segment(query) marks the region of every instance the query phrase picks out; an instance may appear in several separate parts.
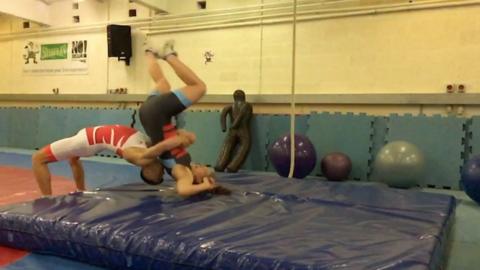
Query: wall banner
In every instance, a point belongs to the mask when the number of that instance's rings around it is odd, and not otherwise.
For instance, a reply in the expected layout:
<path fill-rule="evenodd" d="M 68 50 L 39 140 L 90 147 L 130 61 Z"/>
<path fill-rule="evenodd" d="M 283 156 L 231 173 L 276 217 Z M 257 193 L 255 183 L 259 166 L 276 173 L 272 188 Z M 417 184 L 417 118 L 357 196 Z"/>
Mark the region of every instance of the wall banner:
<path fill-rule="evenodd" d="M 87 40 L 76 40 L 74 41 L 70 41 L 58 43 L 41 43 L 29 41 L 24 44 L 23 63 L 23 74 L 28 75 L 63 75 L 88 74 L 88 69 Z"/>

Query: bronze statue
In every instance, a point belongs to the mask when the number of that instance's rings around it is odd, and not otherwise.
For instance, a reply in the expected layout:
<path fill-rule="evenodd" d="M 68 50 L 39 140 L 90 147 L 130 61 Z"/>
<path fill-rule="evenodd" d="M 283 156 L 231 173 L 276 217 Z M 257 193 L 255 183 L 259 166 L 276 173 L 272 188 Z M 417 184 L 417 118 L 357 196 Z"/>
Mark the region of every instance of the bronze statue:
<path fill-rule="evenodd" d="M 252 105 L 245 101 L 245 93 L 241 90 L 236 90 L 233 95 L 234 99 L 234 103 L 224 108 L 221 114 L 221 121 L 222 131 L 225 132 L 227 125 L 227 115 L 229 115 L 231 125 L 220 152 L 217 163 L 215 167 L 215 171 L 224 171 L 225 169 L 229 172 L 237 172 L 245 161 L 251 146 L 250 122 L 253 112 Z M 238 144 L 238 150 L 236 148 Z"/>

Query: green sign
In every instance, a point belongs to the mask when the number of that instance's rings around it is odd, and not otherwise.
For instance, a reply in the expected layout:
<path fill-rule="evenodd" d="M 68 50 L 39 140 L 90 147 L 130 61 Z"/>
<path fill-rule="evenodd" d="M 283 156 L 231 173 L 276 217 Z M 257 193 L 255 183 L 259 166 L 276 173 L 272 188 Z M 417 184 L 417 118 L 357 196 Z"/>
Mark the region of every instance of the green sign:
<path fill-rule="evenodd" d="M 57 44 L 42 44 L 41 47 L 41 60 L 50 60 L 67 59 L 68 53 L 68 43 L 61 43 Z"/>

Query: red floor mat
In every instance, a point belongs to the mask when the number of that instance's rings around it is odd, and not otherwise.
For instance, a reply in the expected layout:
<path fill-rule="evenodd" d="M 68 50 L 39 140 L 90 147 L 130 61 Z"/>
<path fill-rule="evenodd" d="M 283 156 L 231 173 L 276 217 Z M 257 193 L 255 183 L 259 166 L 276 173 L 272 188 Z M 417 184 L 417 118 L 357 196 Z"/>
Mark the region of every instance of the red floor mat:
<path fill-rule="evenodd" d="M 40 193 L 35 180 L 32 170 L 28 169 L 9 166 L 0 166 L 0 205 L 3 205 L 21 202 L 30 201 L 40 197 Z M 67 193 L 75 190 L 75 186 L 74 181 L 64 177 L 54 176 L 52 178 L 52 186 L 54 195 L 67 194 Z"/>
<path fill-rule="evenodd" d="M 28 254 L 29 253 L 25 251 L 12 249 L 0 246 L 0 267 L 2 267 L 10 264 L 22 258 Z"/>

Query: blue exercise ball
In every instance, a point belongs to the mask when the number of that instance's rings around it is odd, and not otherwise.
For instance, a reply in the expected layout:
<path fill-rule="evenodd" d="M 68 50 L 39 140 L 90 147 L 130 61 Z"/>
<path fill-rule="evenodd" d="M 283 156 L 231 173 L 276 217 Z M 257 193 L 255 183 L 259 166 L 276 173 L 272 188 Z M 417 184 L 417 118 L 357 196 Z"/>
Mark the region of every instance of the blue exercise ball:
<path fill-rule="evenodd" d="M 315 148 L 309 139 L 305 136 L 299 134 L 295 134 L 295 164 L 293 177 L 298 178 L 303 178 L 309 175 L 315 167 L 317 161 Z M 269 158 L 271 162 L 280 176 L 287 177 L 290 169 L 291 145 L 290 134 L 283 136 L 274 142 L 270 147 L 268 151 Z"/>
<path fill-rule="evenodd" d="M 466 193 L 471 199 L 480 204 L 480 155 L 477 155 L 467 161 L 462 170 L 461 177 L 462 184 L 464 189 Z"/>
<path fill-rule="evenodd" d="M 385 183 L 391 187 L 404 188 L 409 188 L 417 186 L 423 179 L 425 170 L 425 160 L 422 151 L 415 145 L 406 141 L 392 141 L 381 148 L 375 159 L 373 169 L 373 180 Z"/>

